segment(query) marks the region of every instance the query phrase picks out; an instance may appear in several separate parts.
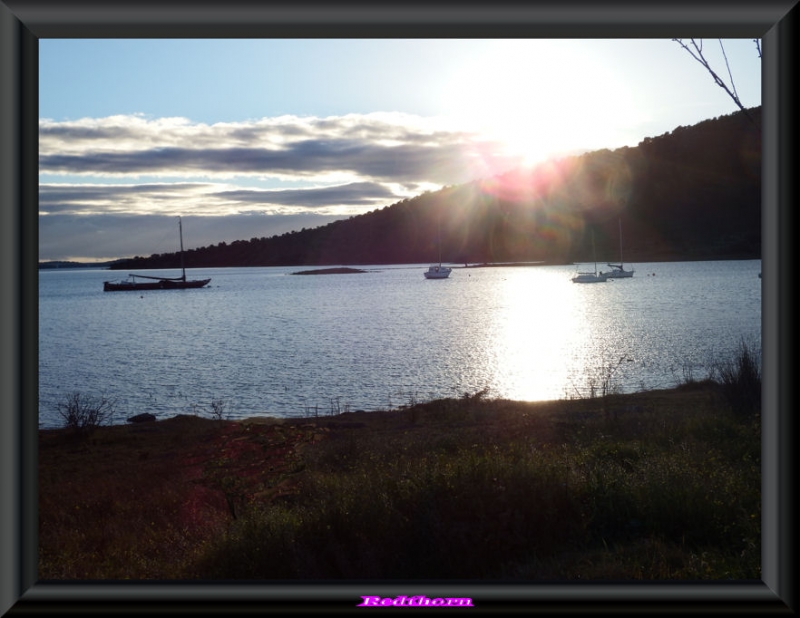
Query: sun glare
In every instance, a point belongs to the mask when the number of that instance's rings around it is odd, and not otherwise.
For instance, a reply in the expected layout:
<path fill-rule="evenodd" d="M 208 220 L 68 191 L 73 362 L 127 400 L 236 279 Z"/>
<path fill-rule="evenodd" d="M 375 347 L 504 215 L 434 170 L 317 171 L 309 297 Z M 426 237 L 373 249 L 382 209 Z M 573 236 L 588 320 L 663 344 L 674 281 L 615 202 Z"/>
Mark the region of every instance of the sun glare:
<path fill-rule="evenodd" d="M 573 297 L 572 285 L 562 272 L 548 269 L 530 268 L 510 269 L 497 297 L 498 309 L 494 317 L 493 330 L 498 348 L 504 351 L 502 357 L 496 357 L 493 367 L 495 381 L 503 395 L 510 398 L 530 401 L 556 399 L 562 397 L 569 382 L 569 360 L 566 354 L 574 340 L 576 304 Z"/>
<path fill-rule="evenodd" d="M 637 117 L 633 102 L 612 68 L 602 63 L 602 58 L 588 55 L 575 41 L 524 40 L 520 41 L 497 41 L 487 52 L 483 47 L 481 55 L 465 58 L 463 65 L 447 84 L 446 92 L 447 104 L 454 120 L 489 135 L 503 144 L 508 152 L 521 156 L 526 164 L 535 163 L 550 157 L 607 147 L 618 147 L 622 131 Z"/>

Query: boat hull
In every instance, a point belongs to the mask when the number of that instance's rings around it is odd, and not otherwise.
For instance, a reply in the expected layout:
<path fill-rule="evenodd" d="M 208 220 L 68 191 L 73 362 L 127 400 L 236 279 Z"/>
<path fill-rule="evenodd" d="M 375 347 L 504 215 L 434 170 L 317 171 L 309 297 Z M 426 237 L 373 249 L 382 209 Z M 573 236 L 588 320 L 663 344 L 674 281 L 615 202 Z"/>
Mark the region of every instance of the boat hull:
<path fill-rule="evenodd" d="M 163 280 L 148 282 L 140 282 L 122 281 L 118 282 L 108 281 L 104 282 L 104 291 L 136 291 L 155 290 L 184 289 L 201 288 L 209 283 L 210 279 L 202 280 L 180 281 Z"/>
<path fill-rule="evenodd" d="M 604 274 L 586 273 L 581 273 L 572 278 L 572 282 L 577 283 L 595 283 L 606 282 L 608 277 Z"/>
<path fill-rule="evenodd" d="M 608 266 L 612 268 L 612 270 L 604 274 L 610 279 L 632 278 L 635 270 L 625 270 L 620 265 L 609 264 Z"/>
<path fill-rule="evenodd" d="M 426 279 L 444 279 L 448 278 L 451 273 L 452 269 L 445 267 L 435 266 L 431 266 L 428 271 L 424 271 L 424 275 Z"/>

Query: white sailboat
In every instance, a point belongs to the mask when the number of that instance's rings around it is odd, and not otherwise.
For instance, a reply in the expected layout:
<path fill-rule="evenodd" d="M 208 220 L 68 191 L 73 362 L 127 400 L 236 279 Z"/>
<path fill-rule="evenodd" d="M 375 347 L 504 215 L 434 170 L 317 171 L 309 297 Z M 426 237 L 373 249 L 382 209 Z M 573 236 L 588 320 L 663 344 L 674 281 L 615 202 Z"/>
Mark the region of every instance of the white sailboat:
<path fill-rule="evenodd" d="M 607 273 L 598 272 L 597 267 L 596 257 L 595 255 L 594 271 L 578 271 L 575 276 L 571 280 L 575 283 L 591 283 L 606 282 L 608 277 Z M 593 254 L 595 253 L 594 236 L 592 233 L 592 238 Z"/>
<path fill-rule="evenodd" d="M 448 267 L 442 266 L 440 262 L 438 265 L 433 265 L 429 266 L 428 270 L 424 272 L 425 279 L 443 279 L 448 278 L 452 271 L 452 269 Z"/>
<path fill-rule="evenodd" d="M 634 269 L 626 270 L 624 269 L 624 265 L 622 257 L 622 237 L 621 218 L 619 221 L 619 231 L 620 253 L 620 261 L 618 264 L 608 263 L 608 265 L 612 270 L 606 274 L 608 278 L 614 279 L 621 278 L 631 278 L 634 273 Z"/>
<path fill-rule="evenodd" d="M 443 266 L 441 260 L 441 235 L 439 230 L 439 232 L 437 241 L 439 246 L 439 260 L 438 264 L 433 264 L 429 266 L 428 270 L 424 272 L 424 277 L 427 279 L 443 279 L 448 278 L 452 271 L 452 268 Z"/>

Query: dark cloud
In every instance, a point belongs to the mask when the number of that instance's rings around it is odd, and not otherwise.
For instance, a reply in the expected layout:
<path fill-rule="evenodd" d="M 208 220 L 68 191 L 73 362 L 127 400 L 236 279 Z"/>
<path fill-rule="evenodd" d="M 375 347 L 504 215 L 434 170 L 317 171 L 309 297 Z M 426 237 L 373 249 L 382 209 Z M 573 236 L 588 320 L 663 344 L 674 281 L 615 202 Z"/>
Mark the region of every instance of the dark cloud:
<path fill-rule="evenodd" d="M 100 212 L 139 212 L 156 209 L 160 203 L 166 212 L 178 212 L 189 200 L 193 201 L 212 185 L 193 183 L 166 184 L 124 185 L 54 185 L 42 184 L 39 188 L 39 212 L 46 215 L 61 214 L 94 214 Z"/>
<path fill-rule="evenodd" d="M 470 134 L 444 131 L 428 132 L 406 126 L 365 119 L 358 122 L 337 118 L 264 126 L 256 124 L 249 127 L 235 126 L 211 131 L 208 127 L 186 129 L 180 134 L 164 130 L 164 139 L 156 140 L 157 134 L 151 127 L 134 150 L 119 151 L 115 145 L 109 147 L 104 143 L 117 129 L 121 136 L 133 138 L 135 133 L 124 128 L 46 127 L 47 135 L 56 135 L 66 143 L 81 141 L 92 135 L 98 136 L 94 147 L 79 153 L 73 151 L 56 152 L 58 142 L 50 142 L 42 150 L 39 162 L 41 173 L 133 175 L 168 175 L 185 174 L 210 176 L 215 174 L 312 177 L 317 174 L 341 172 L 380 182 L 452 184 L 467 181 L 490 170 L 499 171 L 510 166 L 510 162 L 497 155 L 492 144 L 475 141 Z M 318 137 L 302 139 L 313 133 Z"/>
<path fill-rule="evenodd" d="M 467 181 L 474 156 L 458 144 L 439 147 L 424 145 L 385 146 L 356 140 L 304 140 L 280 150 L 249 148 L 206 149 L 166 148 L 122 153 L 92 152 L 80 155 L 70 154 L 41 155 L 40 160 L 40 173 L 137 175 L 176 174 L 212 175 L 216 173 L 240 174 L 313 176 L 321 173 L 346 172 L 388 182 L 431 182 L 447 184 Z"/>
<path fill-rule="evenodd" d="M 302 189 L 259 191 L 253 190 L 246 190 L 224 191 L 214 194 L 214 197 L 246 203 L 290 205 L 309 207 L 328 206 L 332 204 L 373 206 L 377 200 L 394 201 L 398 198 L 379 183 L 363 182 L 330 187 Z"/>
<path fill-rule="evenodd" d="M 40 124 L 39 139 L 55 138 L 72 142 L 105 140 L 140 139 L 142 135 L 135 128 L 117 125 L 109 126 L 86 126 L 71 124 Z"/>
<path fill-rule="evenodd" d="M 336 205 L 374 207 L 379 203 L 386 205 L 397 201 L 397 197 L 383 185 L 369 182 L 362 182 L 335 186 L 315 188 L 279 190 L 265 190 L 243 189 L 217 191 L 214 184 L 188 183 L 129 185 L 41 185 L 39 192 L 39 211 L 47 214 L 91 212 L 106 208 L 110 202 L 120 206 L 129 205 L 132 211 L 138 203 L 158 201 L 171 202 L 174 210 L 180 209 L 180 202 L 190 199 L 197 200 L 199 193 L 212 212 L 222 202 L 228 210 L 234 202 L 241 204 L 238 212 L 247 212 L 255 204 L 299 207 L 311 209 Z"/>
<path fill-rule="evenodd" d="M 39 204 L 41 209 L 100 201 L 104 201 L 122 197 L 149 194 L 166 194 L 177 195 L 208 186 L 200 183 L 175 183 L 171 184 L 112 185 L 53 185 L 43 184 L 39 186 Z"/>

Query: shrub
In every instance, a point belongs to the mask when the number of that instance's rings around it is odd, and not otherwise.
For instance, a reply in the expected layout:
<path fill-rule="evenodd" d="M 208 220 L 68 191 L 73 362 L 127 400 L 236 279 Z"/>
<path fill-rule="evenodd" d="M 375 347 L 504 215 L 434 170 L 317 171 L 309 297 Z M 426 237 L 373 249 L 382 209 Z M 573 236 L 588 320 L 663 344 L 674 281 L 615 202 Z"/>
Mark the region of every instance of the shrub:
<path fill-rule="evenodd" d="M 100 396 L 85 395 L 79 392 L 73 392 L 57 404 L 57 411 L 64 421 L 64 427 L 71 429 L 78 433 L 89 433 L 112 419 L 115 413 L 116 400 Z"/>
<path fill-rule="evenodd" d="M 744 418 L 758 416 L 761 410 L 761 365 L 760 352 L 750 345 L 743 341 L 740 344 L 737 356 L 732 360 L 720 364 L 717 369 L 717 381 L 720 385 L 723 397 L 737 416 Z"/>
<path fill-rule="evenodd" d="M 225 412 L 226 404 L 224 400 L 216 398 L 211 400 L 211 415 L 214 420 L 221 421 L 225 420 Z"/>

